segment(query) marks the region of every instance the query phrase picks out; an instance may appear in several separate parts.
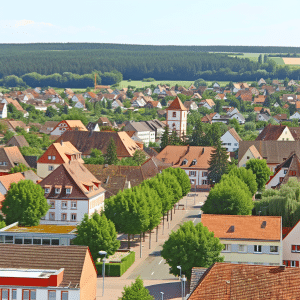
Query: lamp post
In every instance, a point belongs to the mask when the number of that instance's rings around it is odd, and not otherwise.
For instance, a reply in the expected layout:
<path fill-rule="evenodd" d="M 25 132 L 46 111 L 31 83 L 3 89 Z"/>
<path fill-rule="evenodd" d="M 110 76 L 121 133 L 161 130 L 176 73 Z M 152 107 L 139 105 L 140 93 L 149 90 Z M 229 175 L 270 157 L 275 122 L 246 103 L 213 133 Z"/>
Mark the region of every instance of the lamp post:
<path fill-rule="evenodd" d="M 184 300 L 185 296 L 185 283 L 187 279 L 184 274 L 182 277 L 183 290 L 182 299 L 183 300 Z"/>
<path fill-rule="evenodd" d="M 181 279 L 181 276 L 182 270 L 181 266 L 177 266 L 177 269 L 181 270 L 180 271 L 180 278 L 181 290 L 182 298 L 183 296 L 183 287 Z"/>
<path fill-rule="evenodd" d="M 164 292 L 160 292 L 162 297 L 162 300 L 163 300 L 163 298 Z"/>
<path fill-rule="evenodd" d="M 103 261 L 102 269 L 103 285 L 102 298 L 104 295 L 104 287 L 105 271 L 105 265 L 107 252 L 105 251 L 99 251 L 100 256 L 101 255 L 105 255 L 105 256 L 102 261 Z"/>

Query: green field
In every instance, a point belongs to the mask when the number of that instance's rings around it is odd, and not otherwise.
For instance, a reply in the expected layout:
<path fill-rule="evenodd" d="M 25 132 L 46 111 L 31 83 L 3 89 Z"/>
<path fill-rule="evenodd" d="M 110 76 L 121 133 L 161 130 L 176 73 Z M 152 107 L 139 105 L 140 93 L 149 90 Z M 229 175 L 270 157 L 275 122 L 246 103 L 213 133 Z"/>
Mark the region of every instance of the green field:
<path fill-rule="evenodd" d="M 230 55 L 228 56 L 242 58 L 247 58 L 253 61 L 258 61 L 258 58 L 260 54 L 264 55 L 266 53 L 243 53 L 243 55 Z M 285 65 L 284 61 L 283 61 L 282 57 L 269 57 L 269 59 L 271 59 L 277 63 L 279 65 Z"/>
<path fill-rule="evenodd" d="M 283 61 L 282 57 L 269 57 L 269 59 L 271 59 L 275 61 L 278 65 L 285 65 L 284 61 Z"/>

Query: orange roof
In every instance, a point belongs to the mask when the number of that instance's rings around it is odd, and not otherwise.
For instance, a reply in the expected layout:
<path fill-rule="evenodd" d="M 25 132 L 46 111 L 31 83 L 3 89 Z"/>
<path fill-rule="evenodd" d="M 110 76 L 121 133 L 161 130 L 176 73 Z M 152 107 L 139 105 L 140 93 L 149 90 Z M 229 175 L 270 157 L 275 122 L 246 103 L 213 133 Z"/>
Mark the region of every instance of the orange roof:
<path fill-rule="evenodd" d="M 12 174 L 0 176 L 0 182 L 2 183 L 6 190 L 9 190 L 11 183 L 17 183 L 22 180 L 25 180 L 25 177 L 20 173 L 15 173 L 13 174 Z"/>
<path fill-rule="evenodd" d="M 249 147 L 249 149 L 253 156 L 257 159 L 257 158 L 262 159 L 262 156 L 261 155 L 254 145 L 253 145 Z"/>
<path fill-rule="evenodd" d="M 87 131 L 86 127 L 83 124 L 81 120 L 65 120 L 66 123 L 72 128 L 78 128 L 79 131 Z"/>
<path fill-rule="evenodd" d="M 178 96 L 172 101 L 172 102 L 170 106 L 166 109 L 169 110 L 180 110 L 187 111 L 187 107 L 186 109 L 185 107 L 181 101 Z"/>
<path fill-rule="evenodd" d="M 259 112 L 261 111 L 262 107 L 254 107 L 254 111 Z"/>
<path fill-rule="evenodd" d="M 191 146 L 177 146 L 169 145 L 163 149 L 156 157 L 158 159 L 164 162 L 173 164 L 173 167 L 191 168 L 195 168 L 206 169 L 209 167 L 208 161 L 210 160 L 211 154 L 214 149 L 213 147 Z M 192 163 L 195 159 L 195 164 L 192 165 Z M 182 164 L 184 160 L 187 164 Z"/>
<path fill-rule="evenodd" d="M 295 104 L 296 109 L 300 109 L 300 101 L 297 101 Z"/>
<path fill-rule="evenodd" d="M 205 102 L 211 107 L 215 106 L 215 104 L 213 100 L 211 99 L 207 99 L 203 100 L 199 103 L 205 103 Z"/>
<path fill-rule="evenodd" d="M 270 240 L 277 241 L 281 240 L 281 217 L 273 216 L 253 216 L 225 215 L 203 214 L 201 220 L 202 224 L 207 227 L 210 231 L 214 232 L 215 237 L 222 239 L 230 239 L 253 240 Z"/>
<path fill-rule="evenodd" d="M 201 299 L 210 300 L 221 299 L 225 300 L 240 299 L 262 299 L 266 300 L 277 299 L 299 299 L 300 287 L 299 283 L 300 277 L 300 268 L 289 268 L 276 266 L 253 265 L 247 264 L 215 263 L 204 273 L 188 300 L 197 300 Z"/>

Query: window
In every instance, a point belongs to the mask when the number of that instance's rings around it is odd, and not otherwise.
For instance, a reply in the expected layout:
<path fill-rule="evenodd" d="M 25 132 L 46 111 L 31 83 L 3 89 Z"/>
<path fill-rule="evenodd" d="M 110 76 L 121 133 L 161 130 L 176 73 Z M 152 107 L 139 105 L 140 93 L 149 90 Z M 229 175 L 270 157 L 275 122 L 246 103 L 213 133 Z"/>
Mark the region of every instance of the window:
<path fill-rule="evenodd" d="M 7 166 L 7 162 L 3 162 L 3 166 Z"/>
<path fill-rule="evenodd" d="M 173 112 L 172 116 L 175 117 L 176 117 L 176 112 Z"/>
<path fill-rule="evenodd" d="M 231 245 L 229 244 L 224 244 L 224 247 L 223 252 L 230 252 L 231 250 Z"/>
<path fill-rule="evenodd" d="M 23 291 L 23 296 L 22 300 L 29 300 L 29 290 L 23 290 L 22 293 Z"/>
<path fill-rule="evenodd" d="M 51 245 L 59 245 L 59 239 L 52 239 L 51 241 Z"/>
<path fill-rule="evenodd" d="M 270 246 L 270 252 L 273 253 L 278 253 L 278 246 Z"/>
<path fill-rule="evenodd" d="M 15 238 L 15 244 L 23 244 L 23 238 Z"/>
<path fill-rule="evenodd" d="M 53 171 L 54 169 L 54 167 L 52 166 L 48 166 L 48 171 Z"/>
<path fill-rule="evenodd" d="M 71 204 L 71 209 L 77 209 L 77 202 L 76 201 L 72 201 Z"/>
<path fill-rule="evenodd" d="M 208 183 L 208 181 L 206 180 L 202 180 L 202 185 L 207 185 Z"/>
<path fill-rule="evenodd" d="M 284 174 L 287 174 L 287 171 L 289 170 L 284 170 Z"/>
<path fill-rule="evenodd" d="M 52 158 L 52 156 L 50 155 L 48 155 L 48 160 L 51 160 Z"/>
<path fill-rule="evenodd" d="M 55 208 L 55 201 L 50 201 L 50 208 L 53 209 Z"/>
<path fill-rule="evenodd" d="M 61 206 L 62 209 L 67 209 L 67 201 L 62 201 Z"/>
<path fill-rule="evenodd" d="M 30 238 L 24 238 L 24 244 L 32 244 L 32 239 Z"/>
<path fill-rule="evenodd" d="M 34 238 L 33 240 L 33 244 L 36 245 L 41 245 L 41 239 L 39 238 Z"/>
<path fill-rule="evenodd" d="M 188 161 L 186 159 L 184 160 L 183 160 L 181 165 L 186 165 Z"/>
<path fill-rule="evenodd" d="M 249 158 L 251 157 L 247 156 L 247 160 L 251 159 Z"/>
<path fill-rule="evenodd" d="M 68 292 L 67 291 L 63 291 L 61 295 L 61 300 L 68 300 L 69 299 L 68 296 Z"/>
<path fill-rule="evenodd" d="M 48 300 L 56 300 L 56 291 L 48 291 Z"/>
<path fill-rule="evenodd" d="M 190 171 L 189 174 L 191 176 L 196 176 L 196 171 Z"/>
<path fill-rule="evenodd" d="M 2 295 L 1 300 L 9 300 L 9 290 L 7 289 L 2 289 L 1 292 L 1 297 Z"/>
<path fill-rule="evenodd" d="M 228 143 L 228 146 L 231 146 L 231 143 Z"/>
<path fill-rule="evenodd" d="M 50 245 L 50 239 L 43 239 L 42 241 L 42 245 Z"/>
<path fill-rule="evenodd" d="M 30 293 L 30 300 L 36 300 L 36 291 L 35 290 L 31 290 Z"/>
<path fill-rule="evenodd" d="M 71 194 L 71 188 L 66 188 L 66 194 Z"/>
<path fill-rule="evenodd" d="M 262 251 L 262 246 L 260 245 L 254 245 L 254 252 L 257 253 L 261 253 Z"/>
<path fill-rule="evenodd" d="M 50 192 L 50 188 L 45 188 L 45 194 L 51 193 Z"/>
<path fill-rule="evenodd" d="M 5 243 L 8 244 L 13 244 L 13 236 L 5 236 Z"/>
<path fill-rule="evenodd" d="M 68 214 L 65 213 L 61 214 L 61 219 L 62 221 L 66 221 L 67 219 L 67 215 Z"/>
<path fill-rule="evenodd" d="M 290 266 L 292 267 L 296 267 L 296 262 L 294 261 L 290 261 Z"/>
<path fill-rule="evenodd" d="M 60 194 L 61 190 L 60 188 L 55 188 L 55 194 Z"/>
<path fill-rule="evenodd" d="M 197 161 L 194 159 L 191 164 L 191 166 L 196 165 Z"/>
<path fill-rule="evenodd" d="M 17 290 L 12 290 L 12 300 L 17 300 Z"/>
<path fill-rule="evenodd" d="M 72 213 L 71 216 L 71 221 L 77 221 L 77 214 L 76 213 Z"/>
<path fill-rule="evenodd" d="M 195 184 L 195 180 L 193 179 L 189 181 L 192 183 L 190 184 Z"/>
<path fill-rule="evenodd" d="M 238 245 L 238 252 L 246 252 L 246 245 Z"/>
<path fill-rule="evenodd" d="M 202 175 L 203 177 L 207 177 L 208 173 L 209 172 L 203 172 Z"/>
<path fill-rule="evenodd" d="M 300 245 L 292 245 L 291 249 L 292 247 L 291 252 L 300 252 Z"/>
<path fill-rule="evenodd" d="M 56 158 L 56 156 L 52 156 L 52 160 L 55 160 Z"/>
<path fill-rule="evenodd" d="M 49 214 L 49 220 L 54 221 L 55 219 L 55 213 L 51 212 Z"/>
<path fill-rule="evenodd" d="M 238 146 L 238 143 L 234 143 L 234 146 Z"/>

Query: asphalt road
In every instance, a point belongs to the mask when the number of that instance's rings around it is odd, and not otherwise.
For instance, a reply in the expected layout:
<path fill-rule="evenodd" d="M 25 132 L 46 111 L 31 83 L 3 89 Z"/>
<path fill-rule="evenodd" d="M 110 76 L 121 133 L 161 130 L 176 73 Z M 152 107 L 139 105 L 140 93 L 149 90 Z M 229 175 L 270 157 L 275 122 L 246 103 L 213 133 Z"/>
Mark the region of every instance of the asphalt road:
<path fill-rule="evenodd" d="M 162 245 L 158 245 L 154 250 L 141 265 L 137 266 L 133 273 L 127 279 L 135 279 L 138 275 L 144 280 L 173 280 L 177 278 L 169 272 L 169 266 L 161 256 L 160 252 L 162 249 Z M 199 197 L 196 201 L 194 206 L 194 197 L 189 197 L 188 200 L 188 209 L 186 210 L 186 214 L 181 223 L 192 220 L 194 224 L 201 222 L 201 216 L 200 212 L 201 210 L 201 206 L 206 198 Z M 175 230 L 179 227 L 180 223 L 176 225 Z M 182 204 L 186 205 L 186 201 L 183 201 Z"/>

